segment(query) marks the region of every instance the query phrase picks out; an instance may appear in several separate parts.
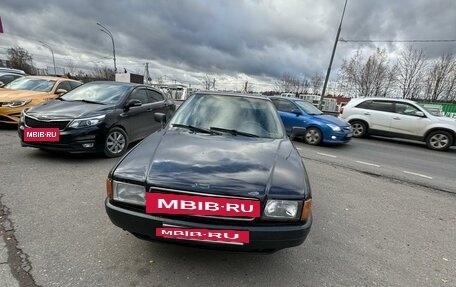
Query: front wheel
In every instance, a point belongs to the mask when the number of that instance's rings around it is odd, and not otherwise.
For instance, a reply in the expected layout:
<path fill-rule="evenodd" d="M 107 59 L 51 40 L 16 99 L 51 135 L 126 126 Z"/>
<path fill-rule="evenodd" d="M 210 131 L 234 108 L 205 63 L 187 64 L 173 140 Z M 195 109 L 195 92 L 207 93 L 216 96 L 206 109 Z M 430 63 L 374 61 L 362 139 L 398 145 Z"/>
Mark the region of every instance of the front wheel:
<path fill-rule="evenodd" d="M 435 131 L 431 133 L 430 133 L 426 139 L 426 143 L 427 147 L 434 150 L 443 151 L 448 150 L 451 145 L 453 141 L 453 138 L 451 134 L 445 131 Z"/>
<path fill-rule="evenodd" d="M 361 121 L 354 121 L 350 123 L 352 127 L 353 135 L 353 137 L 357 138 L 361 138 L 366 136 L 367 132 L 367 127 L 365 123 Z"/>
<path fill-rule="evenodd" d="M 322 139 L 322 135 L 319 129 L 315 128 L 312 127 L 312 128 L 307 129 L 304 138 L 305 142 L 310 145 L 318 145 L 321 143 Z"/>
<path fill-rule="evenodd" d="M 104 154 L 108 157 L 112 158 L 113 157 L 117 157 L 121 156 L 126 153 L 128 146 L 128 138 L 124 130 L 120 128 L 116 127 L 110 129 L 106 136 L 104 150 Z"/>

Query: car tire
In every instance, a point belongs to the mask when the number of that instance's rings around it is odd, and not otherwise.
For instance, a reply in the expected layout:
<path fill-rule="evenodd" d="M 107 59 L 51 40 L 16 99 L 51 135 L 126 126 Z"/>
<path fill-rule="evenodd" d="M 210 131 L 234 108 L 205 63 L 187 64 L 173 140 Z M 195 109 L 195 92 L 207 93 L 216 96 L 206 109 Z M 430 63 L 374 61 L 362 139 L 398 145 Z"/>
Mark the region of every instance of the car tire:
<path fill-rule="evenodd" d="M 104 148 L 104 152 L 105 156 L 112 158 L 121 156 L 125 154 L 128 148 L 128 136 L 122 128 L 116 127 L 112 127 L 108 132 L 105 139 Z"/>
<path fill-rule="evenodd" d="M 427 136 L 426 140 L 426 144 L 428 148 L 433 150 L 444 151 L 449 149 L 453 142 L 453 137 L 449 132 L 443 131 L 439 130 L 441 131 L 436 131 L 432 132 Z"/>
<path fill-rule="evenodd" d="M 312 145 L 318 145 L 321 143 L 322 139 L 322 135 L 321 131 L 317 128 L 313 127 L 307 129 L 304 136 L 304 140 L 307 144 Z"/>
<path fill-rule="evenodd" d="M 362 121 L 356 120 L 351 122 L 350 122 L 352 129 L 353 133 L 353 137 L 357 138 L 361 138 L 366 136 L 367 132 L 367 125 Z"/>

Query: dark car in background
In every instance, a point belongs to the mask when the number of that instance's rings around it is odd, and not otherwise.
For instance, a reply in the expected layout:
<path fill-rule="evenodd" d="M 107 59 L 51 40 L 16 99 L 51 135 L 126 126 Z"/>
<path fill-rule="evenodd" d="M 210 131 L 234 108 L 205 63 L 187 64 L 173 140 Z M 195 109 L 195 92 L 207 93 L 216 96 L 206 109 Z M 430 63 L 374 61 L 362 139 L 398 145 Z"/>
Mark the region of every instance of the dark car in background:
<path fill-rule="evenodd" d="M 161 125 L 154 120 L 154 112 L 165 113 L 168 117 L 172 116 L 176 108 L 172 100 L 163 95 L 161 91 L 146 85 L 114 82 L 92 82 L 83 85 L 53 100 L 49 100 L 42 104 L 24 111 L 21 115 L 18 132 L 21 139 L 22 146 L 75 153 L 92 152 L 102 152 L 109 157 L 115 157 L 123 155 L 127 150 L 129 143 L 140 140 L 159 129 Z M 24 128 L 59 128 L 59 142 L 30 142 L 24 141 Z"/>
<path fill-rule="evenodd" d="M 329 144 L 340 144 L 347 143 L 352 138 L 352 130 L 349 123 L 332 115 L 326 115 L 312 104 L 304 100 L 279 97 L 270 97 L 277 109 L 288 134 L 291 134 L 292 128 L 295 127 L 301 127 L 306 129 L 305 135 L 302 137 L 307 144 L 314 145 L 318 145 L 322 143 Z"/>
<path fill-rule="evenodd" d="M 24 71 L 17 69 L 4 68 L 0 68 L 0 88 L 17 79 L 21 77 L 23 77 L 27 74 Z"/>
<path fill-rule="evenodd" d="M 271 101 L 265 97 L 209 92 L 197 92 L 184 102 L 164 129 L 148 137 L 132 149 L 110 172 L 107 181 L 107 198 L 105 202 L 107 213 L 114 224 L 142 239 L 229 250 L 268 252 L 299 245 L 304 241 L 310 230 L 312 222 L 311 209 L 311 190 L 305 167 L 297 150 L 287 136 L 279 117 Z M 157 121 L 165 122 L 168 117 L 160 112 L 155 114 Z"/>

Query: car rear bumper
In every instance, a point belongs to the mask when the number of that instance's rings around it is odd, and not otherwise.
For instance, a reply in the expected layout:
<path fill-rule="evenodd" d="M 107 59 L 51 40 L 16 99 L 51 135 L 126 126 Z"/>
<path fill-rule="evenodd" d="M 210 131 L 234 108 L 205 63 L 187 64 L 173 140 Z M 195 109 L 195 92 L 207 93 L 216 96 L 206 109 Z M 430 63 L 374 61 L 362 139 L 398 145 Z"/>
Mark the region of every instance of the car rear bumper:
<path fill-rule="evenodd" d="M 76 153 L 90 153 L 102 151 L 104 147 L 104 142 L 106 131 L 102 128 L 96 126 L 87 128 L 76 129 L 65 131 L 60 131 L 59 140 L 58 142 L 24 142 L 24 130 L 25 126 L 20 122 L 18 129 L 18 133 L 21 140 L 21 145 L 24 147 L 31 147 L 49 150 Z"/>
<path fill-rule="evenodd" d="M 113 205 L 107 198 L 105 202 L 106 211 L 113 224 L 143 239 L 154 241 L 159 241 L 215 249 L 220 249 L 236 251 L 270 252 L 285 248 L 297 246 L 304 242 L 310 230 L 312 222 L 312 217 L 304 225 L 282 225 L 278 224 L 275 226 L 252 226 L 242 225 L 241 221 L 239 225 L 205 224 L 183 220 L 170 219 L 134 211 Z M 234 245 L 218 243 L 162 238 L 155 235 L 156 228 L 162 228 L 163 224 L 168 225 L 206 229 L 222 229 L 245 230 L 249 230 L 250 242 L 244 245 Z"/>

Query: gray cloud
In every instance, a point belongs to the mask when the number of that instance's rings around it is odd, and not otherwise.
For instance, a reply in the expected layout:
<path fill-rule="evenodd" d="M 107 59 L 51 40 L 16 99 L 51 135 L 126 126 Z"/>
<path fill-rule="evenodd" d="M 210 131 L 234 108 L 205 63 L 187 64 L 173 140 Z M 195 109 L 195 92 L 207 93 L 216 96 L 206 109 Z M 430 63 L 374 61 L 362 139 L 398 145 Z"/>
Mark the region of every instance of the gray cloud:
<path fill-rule="evenodd" d="M 319 1 L 284 0 L 280 1 L 181 0 L 143 1 L 91 1 L 87 0 L 73 1 L 33 1 L 3 0 L 1 14 L 6 32 L 0 37 L 8 39 L 8 32 L 26 42 L 32 47 L 42 40 L 53 46 L 60 62 L 73 58 L 78 66 L 87 67 L 96 63 L 105 63 L 110 65 L 111 47 L 110 39 L 99 30 L 95 24 L 98 20 L 108 27 L 114 35 L 120 68 L 125 66 L 129 69 L 141 70 L 145 61 L 151 61 L 151 72 L 165 74 L 184 80 L 195 80 L 203 74 L 237 77 L 244 74 L 260 81 L 278 77 L 285 72 L 310 76 L 315 72 L 325 72 L 327 65 L 344 1 L 323 0 Z M 378 1 L 372 0 L 349 0 L 341 36 L 347 39 L 435 39 L 456 37 L 455 17 L 456 13 L 456 1 L 450 0 L 429 1 L 425 0 Z M 360 47 L 370 49 L 380 46 L 393 53 L 404 46 L 399 44 L 371 44 L 339 43 L 334 66 L 338 67 L 344 58 Z M 416 44 L 424 49 L 429 57 L 436 57 L 447 51 L 455 52 L 455 43 L 439 44 Z M 35 59 L 44 61 L 45 50 L 29 51 L 42 57 Z M 4 46 L 19 41 L 11 40 L 0 45 Z"/>

